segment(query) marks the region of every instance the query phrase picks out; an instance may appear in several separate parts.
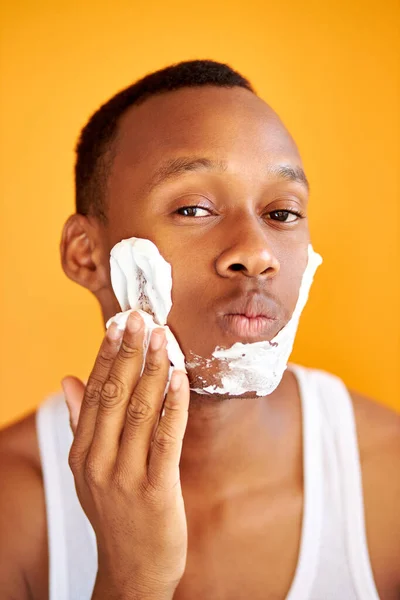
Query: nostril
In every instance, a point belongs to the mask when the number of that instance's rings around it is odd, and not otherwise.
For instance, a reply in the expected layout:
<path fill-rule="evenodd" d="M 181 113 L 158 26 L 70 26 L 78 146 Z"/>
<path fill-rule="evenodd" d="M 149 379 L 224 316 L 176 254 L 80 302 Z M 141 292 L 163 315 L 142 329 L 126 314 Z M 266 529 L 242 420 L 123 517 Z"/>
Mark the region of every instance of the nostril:
<path fill-rule="evenodd" d="M 239 271 L 246 270 L 246 267 L 245 269 L 244 265 L 237 263 L 230 265 L 230 269 L 233 271 Z"/>

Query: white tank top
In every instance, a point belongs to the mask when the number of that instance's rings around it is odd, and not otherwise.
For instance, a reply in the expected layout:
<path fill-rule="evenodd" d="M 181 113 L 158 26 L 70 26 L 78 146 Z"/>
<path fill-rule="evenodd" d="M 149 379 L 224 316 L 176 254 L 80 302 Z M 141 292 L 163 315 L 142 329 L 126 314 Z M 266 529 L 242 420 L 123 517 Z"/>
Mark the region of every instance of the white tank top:
<path fill-rule="evenodd" d="M 288 367 L 296 375 L 299 385 L 302 409 L 304 484 L 304 506 L 300 550 L 295 575 L 286 600 L 379 600 L 371 569 L 366 539 L 361 474 L 355 423 L 351 399 L 345 385 L 338 377 L 321 370 L 311 369 L 290 363 Z M 68 454 L 72 440 L 68 412 L 61 393 L 50 397 L 39 408 L 37 414 L 37 427 L 45 489 L 49 547 L 49 600 L 90 600 L 97 569 L 96 542 L 94 532 L 79 503 L 75 490 L 73 477 L 68 464 Z"/>

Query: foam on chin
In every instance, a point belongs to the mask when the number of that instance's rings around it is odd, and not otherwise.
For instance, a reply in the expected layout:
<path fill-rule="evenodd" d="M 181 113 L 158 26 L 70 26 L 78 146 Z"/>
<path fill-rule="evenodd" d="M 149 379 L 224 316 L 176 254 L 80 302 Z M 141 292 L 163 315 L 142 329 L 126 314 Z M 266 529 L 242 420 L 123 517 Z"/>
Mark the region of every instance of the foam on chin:
<path fill-rule="evenodd" d="M 206 368 L 218 372 L 217 381 L 199 388 L 190 388 L 198 394 L 216 394 L 238 396 L 248 392 L 251 392 L 258 396 L 266 396 L 272 393 L 278 386 L 287 367 L 288 360 L 292 351 L 300 316 L 309 296 L 309 291 L 317 268 L 322 262 L 322 257 L 314 251 L 310 243 L 308 249 L 308 263 L 302 278 L 297 304 L 290 320 L 271 341 L 263 341 L 246 344 L 237 343 L 227 349 L 217 347 L 210 360 L 194 356 L 188 364 L 188 368 L 194 368 L 202 363 L 202 369 Z M 214 369 L 217 362 L 218 368 Z"/>
<path fill-rule="evenodd" d="M 278 386 L 287 367 L 287 363 L 292 350 L 301 313 L 307 301 L 314 275 L 318 267 L 322 262 L 322 257 L 314 251 L 310 243 L 308 249 L 308 263 L 303 275 L 297 303 L 291 319 L 271 341 L 263 341 L 246 344 L 238 343 L 227 349 L 217 347 L 209 360 L 194 354 L 186 365 L 189 369 L 201 366 L 205 376 L 197 377 L 205 384 L 200 388 L 190 388 L 198 394 L 220 394 L 236 396 L 251 392 L 258 396 L 270 395 Z M 132 238 L 121 241 L 112 248 L 110 261 L 112 286 L 122 310 L 107 322 L 106 327 L 115 321 L 120 329 L 124 329 L 129 315 L 132 311 L 138 311 L 144 320 L 146 329 L 145 346 L 146 352 L 152 329 L 163 327 L 166 332 L 168 357 L 174 368 L 186 371 L 185 358 L 174 335 L 166 324 L 168 315 L 172 306 L 172 279 L 171 266 L 163 258 L 155 245 L 148 239 Z M 207 371 L 216 373 L 211 382 L 207 377 Z"/>

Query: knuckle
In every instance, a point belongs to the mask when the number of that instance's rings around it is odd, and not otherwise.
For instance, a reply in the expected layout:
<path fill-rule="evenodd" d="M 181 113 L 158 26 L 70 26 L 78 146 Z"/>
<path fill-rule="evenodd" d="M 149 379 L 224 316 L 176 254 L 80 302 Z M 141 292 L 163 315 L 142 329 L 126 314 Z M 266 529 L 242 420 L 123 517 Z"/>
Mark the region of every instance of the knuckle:
<path fill-rule="evenodd" d="M 149 357 L 146 361 L 144 369 L 144 374 L 148 376 L 154 376 L 160 373 L 162 368 L 162 364 L 154 359 Z"/>
<path fill-rule="evenodd" d="M 90 406 L 97 405 L 100 395 L 102 385 L 101 382 L 95 379 L 91 379 L 86 386 L 84 400 L 86 405 Z"/>
<path fill-rule="evenodd" d="M 98 356 L 98 363 L 103 369 L 107 369 L 108 370 L 113 362 L 115 357 L 115 353 L 110 350 L 103 348 Z"/>
<path fill-rule="evenodd" d="M 114 339 L 111 339 L 108 335 L 105 338 L 105 344 L 102 344 L 99 351 L 98 357 L 100 361 L 107 365 L 111 362 L 111 364 L 114 360 L 119 348 L 120 342 Z"/>
<path fill-rule="evenodd" d="M 152 407 L 146 399 L 139 393 L 135 393 L 127 407 L 126 418 L 129 423 L 133 425 L 149 421 L 152 417 Z"/>
<path fill-rule="evenodd" d="M 88 486 L 92 488 L 100 488 L 104 486 L 104 477 L 101 466 L 99 464 L 94 458 L 89 455 L 86 461 L 84 473 L 84 478 Z"/>
<path fill-rule="evenodd" d="M 68 459 L 68 463 L 70 468 L 74 475 L 75 475 L 81 470 L 84 463 L 85 456 L 83 452 L 78 449 L 75 444 L 73 444 L 69 453 Z"/>
<path fill-rule="evenodd" d="M 115 406 L 118 402 L 123 396 L 124 390 L 124 384 L 114 378 L 112 380 L 111 378 L 106 381 L 102 387 L 100 395 L 100 401 L 103 407 L 110 407 Z"/>
<path fill-rule="evenodd" d="M 137 347 L 132 346 L 128 344 L 125 340 L 123 340 L 120 347 L 119 354 L 120 358 L 124 359 L 125 360 L 130 360 L 141 355 L 141 350 Z"/>
<path fill-rule="evenodd" d="M 159 428 L 156 433 L 154 439 L 153 444 L 157 450 L 162 454 L 168 453 L 172 447 L 176 445 L 179 440 L 178 440 L 176 436 L 170 428 L 165 428 L 165 427 L 161 429 Z"/>

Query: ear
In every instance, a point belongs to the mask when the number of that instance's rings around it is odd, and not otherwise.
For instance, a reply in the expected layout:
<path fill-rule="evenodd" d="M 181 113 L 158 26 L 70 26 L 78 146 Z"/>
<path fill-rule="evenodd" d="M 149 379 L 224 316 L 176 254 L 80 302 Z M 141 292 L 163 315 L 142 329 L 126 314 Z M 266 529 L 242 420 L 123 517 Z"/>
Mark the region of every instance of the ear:
<path fill-rule="evenodd" d="M 97 296 L 103 289 L 111 289 L 111 285 L 108 252 L 106 247 L 104 229 L 98 219 L 78 214 L 74 214 L 68 218 L 64 226 L 60 246 L 61 259 L 63 270 L 69 278 L 89 290 Z"/>

